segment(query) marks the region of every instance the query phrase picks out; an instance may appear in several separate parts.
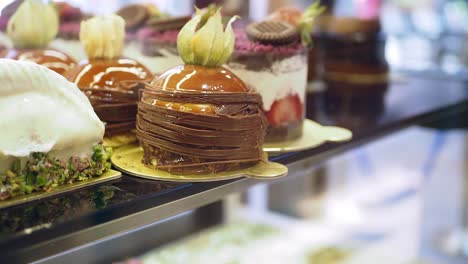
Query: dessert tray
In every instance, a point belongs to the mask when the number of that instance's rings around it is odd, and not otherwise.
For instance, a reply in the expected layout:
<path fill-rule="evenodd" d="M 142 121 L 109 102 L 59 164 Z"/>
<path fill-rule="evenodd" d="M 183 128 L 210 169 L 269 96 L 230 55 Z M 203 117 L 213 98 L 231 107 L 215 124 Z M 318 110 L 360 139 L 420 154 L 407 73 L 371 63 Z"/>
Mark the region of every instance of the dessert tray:
<path fill-rule="evenodd" d="M 343 142 L 351 140 L 352 136 L 352 132 L 349 130 L 344 128 L 333 126 L 323 126 L 309 119 L 304 119 L 303 134 L 299 139 L 281 142 L 279 143 L 267 143 L 263 145 L 263 150 L 268 153 L 273 154 L 278 154 L 286 152 L 300 151 L 309 149 L 317 147 L 327 142 Z"/>
<path fill-rule="evenodd" d="M 12 206 L 45 198 L 58 195 L 63 193 L 68 192 L 87 187 L 119 179 L 122 175 L 120 171 L 110 170 L 102 175 L 102 176 L 90 179 L 85 181 L 62 185 L 57 187 L 50 191 L 46 192 L 35 192 L 30 194 L 18 196 L 4 201 L 0 201 L 0 209 Z"/>
<path fill-rule="evenodd" d="M 134 144 L 121 147 L 115 150 L 111 159 L 112 163 L 115 167 L 123 172 L 133 176 L 148 179 L 155 180 L 179 182 L 205 182 L 218 181 L 245 177 L 263 180 L 273 179 L 286 176 L 288 172 L 288 168 L 281 164 L 268 161 L 266 153 L 264 153 L 264 160 L 250 167 L 236 170 L 232 170 L 213 174 L 193 175 L 180 175 L 172 174 L 166 171 L 154 169 L 146 166 L 141 162 L 143 155 L 143 150 L 139 145 Z"/>

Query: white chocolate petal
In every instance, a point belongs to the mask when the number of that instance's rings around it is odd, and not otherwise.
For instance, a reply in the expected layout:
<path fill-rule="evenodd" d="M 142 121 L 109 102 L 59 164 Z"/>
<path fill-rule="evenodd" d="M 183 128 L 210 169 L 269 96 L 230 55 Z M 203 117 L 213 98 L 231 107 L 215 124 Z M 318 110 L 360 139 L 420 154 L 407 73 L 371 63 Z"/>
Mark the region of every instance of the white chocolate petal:
<path fill-rule="evenodd" d="M 0 161 L 13 157 L 25 157 L 34 152 L 52 152 L 61 153 L 71 150 L 75 151 L 82 150 L 91 153 L 93 145 L 101 141 L 104 133 L 104 126 L 95 113 L 87 97 L 73 84 L 60 75 L 44 67 L 31 62 L 17 61 L 6 59 L 0 59 L 0 109 L 0 130 L 3 134 L 0 138 Z M 85 154 L 75 152 L 74 155 Z"/>

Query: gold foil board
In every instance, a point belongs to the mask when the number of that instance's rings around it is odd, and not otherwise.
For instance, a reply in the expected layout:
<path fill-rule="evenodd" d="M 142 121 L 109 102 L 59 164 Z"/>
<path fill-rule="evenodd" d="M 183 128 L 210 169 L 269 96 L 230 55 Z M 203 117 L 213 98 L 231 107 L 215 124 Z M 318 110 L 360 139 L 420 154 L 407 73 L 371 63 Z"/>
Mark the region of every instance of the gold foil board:
<path fill-rule="evenodd" d="M 127 145 L 119 148 L 115 150 L 111 160 L 114 166 L 121 171 L 130 175 L 146 179 L 166 181 L 177 182 L 205 182 L 218 181 L 246 177 L 263 180 L 268 179 L 272 179 L 287 176 L 288 168 L 281 164 L 267 161 L 267 155 L 265 154 L 264 160 L 250 167 L 242 169 L 204 175 L 180 175 L 172 174 L 166 171 L 154 169 L 146 166 L 142 163 L 143 151 L 141 147 L 137 145 Z"/>
<path fill-rule="evenodd" d="M 304 119 L 303 134 L 300 138 L 295 140 L 287 141 L 276 143 L 265 143 L 263 146 L 263 150 L 268 153 L 273 154 L 278 154 L 288 152 L 301 151 L 309 149 L 315 148 L 327 142 L 343 142 L 351 140 L 352 136 L 352 132 L 349 130 L 344 128 L 333 126 L 323 126 L 309 119 Z"/>

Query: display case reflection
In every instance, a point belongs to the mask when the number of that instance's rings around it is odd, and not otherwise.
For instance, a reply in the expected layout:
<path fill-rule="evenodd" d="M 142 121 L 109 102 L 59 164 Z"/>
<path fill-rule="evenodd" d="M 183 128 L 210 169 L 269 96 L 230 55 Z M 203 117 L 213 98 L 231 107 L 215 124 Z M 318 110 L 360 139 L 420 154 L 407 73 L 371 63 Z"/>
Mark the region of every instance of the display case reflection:
<path fill-rule="evenodd" d="M 133 195 L 128 194 L 117 188 L 111 185 L 103 185 L 105 186 L 96 187 L 86 190 L 79 191 L 69 194 L 49 198 L 36 202 L 17 206 L 1 210 L 0 213 L 0 237 L 5 237 L 17 232 L 30 232 L 39 230 L 60 222 L 78 217 L 90 212 L 103 209 L 116 203 L 130 200 Z"/>

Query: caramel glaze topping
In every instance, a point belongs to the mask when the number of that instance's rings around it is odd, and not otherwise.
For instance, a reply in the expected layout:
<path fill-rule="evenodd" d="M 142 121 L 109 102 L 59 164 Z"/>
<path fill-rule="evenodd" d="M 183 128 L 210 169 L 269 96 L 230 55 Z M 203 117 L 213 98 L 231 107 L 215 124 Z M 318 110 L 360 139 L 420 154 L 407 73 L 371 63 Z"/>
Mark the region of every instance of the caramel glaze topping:
<path fill-rule="evenodd" d="M 46 48 L 48 49 L 13 49 L 5 50 L 1 53 L 0 57 L 5 58 L 17 60 L 31 61 L 44 66 L 64 76 L 76 67 L 77 65 L 76 61 L 65 53 L 52 49 Z"/>
<path fill-rule="evenodd" d="M 119 127 L 118 123 L 123 122 L 127 124 L 135 122 L 137 110 L 138 94 L 139 89 L 143 88 L 147 80 L 151 80 L 153 76 L 151 72 L 143 65 L 131 59 L 123 58 L 112 60 L 97 60 L 83 61 L 69 74 L 68 79 L 73 82 L 87 95 L 97 114 L 103 121 L 114 124 L 106 126 L 106 136 L 117 134 L 122 132 L 122 127 Z M 127 125 L 124 127 L 132 127 L 128 130 L 135 128 Z"/>
<path fill-rule="evenodd" d="M 81 89 L 102 89 L 115 90 L 124 92 L 128 92 L 125 87 L 118 86 L 121 81 L 144 81 L 152 78 L 151 72 L 143 65 L 131 59 L 123 58 L 112 60 L 98 60 L 82 61 L 74 71 L 70 74 L 69 79 L 76 84 Z"/>
<path fill-rule="evenodd" d="M 240 93 L 249 91 L 244 82 L 231 72 L 224 68 L 211 68 L 195 65 L 181 65 L 167 71 L 151 82 L 151 86 L 166 91 L 178 91 L 202 93 L 225 92 L 233 92 Z M 196 104 L 186 102 L 182 103 L 170 101 L 162 101 L 154 98 L 152 103 L 162 107 L 179 111 L 210 114 L 215 114 L 214 106 L 208 103 L 206 104 Z"/>
<path fill-rule="evenodd" d="M 260 95 L 248 89 L 244 83 L 231 72 L 223 68 L 210 68 L 199 66 L 187 65 L 174 68 L 155 79 L 141 93 L 141 100 L 138 105 L 137 126 L 137 136 L 144 150 L 143 163 L 161 169 L 179 173 L 213 173 L 233 168 L 246 163 L 257 162 L 262 159 L 262 146 L 265 134 L 266 120 L 261 108 L 262 101 Z"/>

